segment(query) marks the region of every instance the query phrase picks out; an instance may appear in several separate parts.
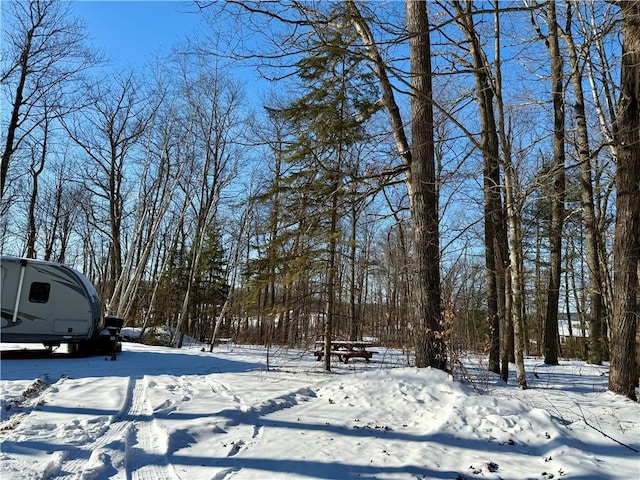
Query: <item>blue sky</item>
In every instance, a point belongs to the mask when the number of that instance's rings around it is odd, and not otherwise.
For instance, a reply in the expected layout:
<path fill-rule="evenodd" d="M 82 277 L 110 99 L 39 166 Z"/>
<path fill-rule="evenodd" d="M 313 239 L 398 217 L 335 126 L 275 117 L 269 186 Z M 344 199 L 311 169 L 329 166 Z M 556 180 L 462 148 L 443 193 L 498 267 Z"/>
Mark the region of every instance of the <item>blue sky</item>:
<path fill-rule="evenodd" d="M 86 24 L 90 44 L 117 65 L 134 67 L 139 67 L 158 56 L 163 56 L 169 52 L 172 46 L 180 43 L 187 37 L 202 29 L 204 25 L 204 17 L 195 11 L 194 2 L 170 1 L 125 1 L 73 1 L 73 8 L 77 14 Z"/>

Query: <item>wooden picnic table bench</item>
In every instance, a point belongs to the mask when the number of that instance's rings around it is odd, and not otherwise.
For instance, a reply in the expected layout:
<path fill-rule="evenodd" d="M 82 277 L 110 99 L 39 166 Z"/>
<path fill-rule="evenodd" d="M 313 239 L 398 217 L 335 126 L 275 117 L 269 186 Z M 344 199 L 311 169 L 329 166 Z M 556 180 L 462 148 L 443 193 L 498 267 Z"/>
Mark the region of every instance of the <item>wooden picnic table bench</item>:
<path fill-rule="evenodd" d="M 373 343 L 362 341 L 351 341 L 337 340 L 331 342 L 330 354 L 337 356 L 340 361 L 346 364 L 350 358 L 364 358 L 368 362 L 376 352 L 367 349 L 375 345 Z M 315 342 L 316 344 L 316 349 L 313 353 L 318 361 L 324 356 L 324 341 L 320 340 Z"/>

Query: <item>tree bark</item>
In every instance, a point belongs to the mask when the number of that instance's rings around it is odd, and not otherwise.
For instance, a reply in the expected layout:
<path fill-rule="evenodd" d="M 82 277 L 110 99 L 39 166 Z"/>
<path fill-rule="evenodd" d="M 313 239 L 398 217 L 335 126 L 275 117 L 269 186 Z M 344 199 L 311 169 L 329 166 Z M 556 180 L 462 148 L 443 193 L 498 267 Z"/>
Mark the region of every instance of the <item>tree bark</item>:
<path fill-rule="evenodd" d="M 503 244 L 503 249 L 508 249 L 509 255 L 509 266 L 505 270 L 504 294 L 505 298 L 505 322 L 510 319 L 509 342 L 505 341 L 504 351 L 513 351 L 513 358 L 516 368 L 517 383 L 521 389 L 527 388 L 524 360 L 527 339 L 525 330 L 524 285 L 524 271 L 522 245 L 521 193 L 518 187 L 517 171 L 513 163 L 512 150 L 512 142 L 507 133 L 506 120 L 502 90 L 501 37 L 500 10 L 497 0 L 494 5 L 495 38 L 494 42 L 495 68 L 494 90 L 497 113 L 497 130 L 502 152 L 502 163 L 504 170 L 504 182 L 506 221 L 508 228 L 510 241 L 506 242 L 506 232 Z M 507 360 L 505 355 L 503 366 L 505 373 L 502 378 L 506 382 L 508 378 L 505 366 Z M 488 73 L 490 70 L 486 57 L 483 57 Z"/>
<path fill-rule="evenodd" d="M 616 219 L 614 249 L 614 308 L 612 322 L 611 362 L 610 366 L 609 389 L 614 392 L 635 399 L 639 375 L 638 369 L 636 336 L 639 311 L 638 306 L 638 265 L 640 261 L 640 179 L 640 2 L 618 2 L 622 8 L 622 26 L 623 44 L 621 80 L 621 96 L 618 107 L 617 126 L 618 133 L 615 143 L 617 158 L 616 183 Z"/>
<path fill-rule="evenodd" d="M 598 239 L 601 235 L 598 229 L 595 211 L 592 166 L 585 106 L 584 92 L 582 87 L 583 75 L 579 64 L 578 53 L 571 31 L 571 23 L 569 19 L 564 37 L 567 43 L 572 75 L 575 100 L 574 106 L 577 130 L 578 156 L 580 168 L 580 177 L 582 208 L 582 212 L 584 220 L 586 249 L 586 259 L 589 281 L 588 288 L 590 303 L 590 314 L 589 318 L 590 330 L 590 343 L 588 355 L 589 362 L 597 365 L 601 364 L 603 359 L 606 339 L 604 335 L 604 304 L 603 293 L 605 288 L 602 279 Z M 572 3 L 567 0 L 568 9 Z"/>
<path fill-rule="evenodd" d="M 564 147 L 565 135 L 563 71 L 563 62 L 559 44 L 555 0 L 548 0 L 547 5 L 547 19 L 549 31 L 547 43 L 551 65 L 552 96 L 554 120 L 553 141 L 554 162 L 552 170 L 553 176 L 553 188 L 549 239 L 550 247 L 550 266 L 544 339 L 544 364 L 558 365 L 559 338 L 558 333 L 558 318 L 559 296 L 562 268 L 562 233 L 564 213 L 565 181 L 565 151 Z"/>
<path fill-rule="evenodd" d="M 415 307 L 417 332 L 416 341 L 416 366 L 421 367 L 431 366 L 446 371 L 447 364 L 441 307 L 438 208 L 438 189 L 436 180 L 431 71 L 431 54 L 426 0 L 407 0 L 406 5 L 410 53 L 412 98 L 411 96 L 412 134 L 411 161 L 407 184 L 414 230 Z"/>
<path fill-rule="evenodd" d="M 493 109 L 494 91 L 491 85 L 489 65 L 484 55 L 474 26 L 471 9 L 472 4 L 468 2 L 462 3 L 457 1 L 453 4 L 457 14 L 457 20 L 470 46 L 481 129 L 480 143 L 483 157 L 483 176 L 485 239 L 485 262 L 487 285 L 487 304 L 490 327 L 490 339 L 489 370 L 496 373 L 500 372 L 504 381 L 508 381 L 508 367 L 511 350 L 510 336 L 512 329 L 511 316 L 507 314 L 507 298 L 510 294 L 510 278 L 505 268 L 508 258 L 507 237 L 503 206 L 498 131 Z M 503 362 L 500 369 L 500 357 Z"/>
<path fill-rule="evenodd" d="M 524 324 L 524 293 L 522 287 L 523 283 L 521 276 L 523 262 L 521 249 L 522 241 L 522 236 L 518 202 L 515 197 L 515 170 L 512 164 L 507 164 L 505 171 L 505 185 L 507 213 L 510 237 L 509 249 L 510 255 L 510 265 L 508 269 L 510 275 L 512 288 L 511 312 L 513 320 L 514 338 L 514 356 L 518 386 L 522 389 L 526 389 L 527 385 L 524 364 L 524 343 L 525 339 Z"/>
<path fill-rule="evenodd" d="M 441 310 L 439 263 L 438 195 L 435 179 L 435 166 L 431 72 L 429 27 L 425 0 L 407 0 L 406 5 L 411 63 L 412 93 L 412 146 L 410 147 L 404 129 L 399 107 L 394 97 L 393 88 L 387 73 L 387 67 L 379 52 L 370 28 L 353 1 L 349 1 L 353 22 L 363 42 L 382 92 L 382 102 L 388 115 L 394 140 L 404 166 L 410 167 L 405 181 L 409 195 L 411 215 L 414 225 L 415 252 L 414 257 L 414 286 L 415 293 L 414 316 L 417 322 L 416 351 L 416 366 L 423 367 L 428 365 L 446 370 L 447 362 Z"/>

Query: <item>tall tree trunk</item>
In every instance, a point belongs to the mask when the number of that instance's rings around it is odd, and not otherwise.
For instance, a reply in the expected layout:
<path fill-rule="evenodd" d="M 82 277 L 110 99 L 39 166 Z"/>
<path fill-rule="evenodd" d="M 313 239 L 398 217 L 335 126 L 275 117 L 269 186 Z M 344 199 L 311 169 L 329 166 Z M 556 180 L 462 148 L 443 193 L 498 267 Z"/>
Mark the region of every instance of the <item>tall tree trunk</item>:
<path fill-rule="evenodd" d="M 509 358 L 512 351 L 510 338 L 512 327 L 507 298 L 510 294 L 510 278 L 505 269 L 508 257 L 506 228 L 502 200 L 502 191 L 498 131 L 494 114 L 494 92 L 490 80 L 491 76 L 489 64 L 485 57 L 473 22 L 471 2 L 465 2 L 464 6 L 457 0 L 454 4 L 458 22 L 470 46 L 481 129 L 481 138 L 480 142 L 483 158 L 485 233 L 485 254 L 487 286 L 488 314 L 490 325 L 490 341 L 489 370 L 497 373 L 501 372 L 503 380 L 507 382 Z M 499 357 L 502 357 L 502 370 L 499 365 Z"/>
<path fill-rule="evenodd" d="M 604 285 L 602 280 L 598 239 L 600 235 L 595 213 L 592 168 L 583 87 L 582 89 L 583 76 L 578 57 L 578 51 L 571 32 L 571 19 L 569 19 L 564 37 L 567 42 L 571 67 L 575 101 L 574 105 L 577 128 L 578 155 L 580 168 L 581 193 L 586 245 L 586 259 L 589 282 L 588 287 L 590 303 L 590 342 L 588 358 L 589 362 L 598 365 L 603 361 L 606 339 L 604 335 L 604 301 L 603 297 Z M 567 0 L 567 11 L 571 12 L 571 0 Z"/>
<path fill-rule="evenodd" d="M 580 53 L 585 56 L 586 62 L 582 70 L 588 79 L 592 96 L 592 108 L 595 112 L 600 125 L 600 132 L 604 137 L 604 144 L 610 148 L 612 158 L 616 157 L 615 139 L 617 135 L 614 87 L 615 83 L 613 70 L 610 66 L 604 39 L 604 35 L 596 35 L 593 39 L 592 44 L 596 53 L 593 59 L 591 48 L 581 48 Z M 597 227 L 595 231 L 595 243 L 600 266 L 601 294 L 603 306 L 603 319 L 607 318 L 613 311 L 613 281 L 609 265 L 605 238 L 610 218 L 608 214 L 609 209 L 607 194 L 599 194 L 594 200 L 595 223 Z M 575 11 L 579 20 L 580 36 L 584 38 L 590 38 L 595 23 L 593 18 L 586 18 L 579 7 Z M 601 324 L 596 326 L 600 331 L 602 340 L 598 346 L 602 349 L 601 360 L 606 360 L 608 356 L 606 339 L 609 322 L 603 320 Z M 610 186 L 603 186 L 597 171 L 600 167 L 594 162 L 594 190 L 609 190 Z M 602 26 L 603 31 L 607 30 L 607 26 Z M 581 5 L 578 1 L 572 5 Z M 597 160 L 597 156 L 592 159 Z"/>
<path fill-rule="evenodd" d="M 423 367 L 429 365 L 441 369 L 446 369 L 447 362 L 440 304 L 438 201 L 435 179 L 435 162 L 433 120 L 429 26 L 425 0 L 406 0 L 407 20 L 410 41 L 409 45 L 411 61 L 412 94 L 412 121 L 413 147 L 409 146 L 398 104 L 395 100 L 392 85 L 387 72 L 387 66 L 381 56 L 370 28 L 354 2 L 350 0 L 349 5 L 352 15 L 351 19 L 361 38 L 382 91 L 382 103 L 388 115 L 394 140 L 403 163 L 409 170 L 406 180 L 410 201 L 411 216 L 414 223 L 415 253 L 414 258 L 415 298 L 414 311 L 418 327 L 416 346 L 416 366 Z"/>
<path fill-rule="evenodd" d="M 638 372 L 636 336 L 639 311 L 638 304 L 638 264 L 640 260 L 640 158 L 640 1 L 632 2 L 620 2 L 623 14 L 622 28 L 623 42 L 621 81 L 621 96 L 618 109 L 617 123 L 618 133 L 615 144 L 617 157 L 616 184 L 616 219 L 614 249 L 614 308 L 612 322 L 611 362 L 610 367 L 609 390 L 635 399 L 639 376 Z"/>
<path fill-rule="evenodd" d="M 563 73 L 563 62 L 559 45 L 555 0 L 548 0 L 547 5 L 547 18 L 549 34 L 547 43 L 550 57 L 551 68 L 552 95 L 554 119 L 553 144 L 554 157 L 553 174 L 553 188 L 549 239 L 550 247 L 550 266 L 544 340 L 544 364 L 558 365 L 558 318 L 559 296 L 562 268 L 562 234 L 564 211 L 565 183 L 565 151 L 564 147 L 565 135 L 564 102 Z"/>
<path fill-rule="evenodd" d="M 140 200 L 142 210 L 139 215 L 139 223 L 133 236 L 137 241 L 131 241 L 129 250 L 126 255 L 125 267 L 118 282 L 121 292 L 118 305 L 112 305 L 117 316 L 127 319 L 132 309 L 140 288 L 143 283 L 143 277 L 147 269 L 153 246 L 171 204 L 171 193 L 177 189 L 185 164 L 180 162 L 174 167 L 170 161 L 170 153 L 166 147 L 160 156 L 160 163 L 152 173 L 145 172 L 145 178 L 147 174 L 154 178 L 153 182 L 155 193 Z M 145 196 L 145 192 L 140 192 L 139 196 Z M 146 232 L 142 232 L 143 228 L 146 228 Z"/>
<path fill-rule="evenodd" d="M 431 54 L 426 0 L 407 0 L 406 5 L 410 52 L 412 98 L 411 96 L 412 132 L 411 163 L 407 181 L 414 232 L 415 306 L 417 331 L 416 346 L 416 366 L 421 367 L 431 366 L 445 371 L 447 364 L 441 306 L 440 283 L 440 266 L 438 208 L 438 194 L 435 163 L 431 70 Z"/>
<path fill-rule="evenodd" d="M 508 249 L 509 255 L 509 266 L 505 272 L 505 319 L 510 319 L 511 323 L 508 332 L 510 336 L 508 344 L 509 351 L 513 352 L 513 358 L 516 368 L 517 382 L 520 388 L 527 389 L 524 361 L 527 340 L 525 331 L 524 284 L 524 271 L 522 245 L 521 195 L 517 188 L 518 183 L 517 172 L 512 160 L 512 143 L 507 133 L 506 120 L 502 91 L 502 82 L 500 10 L 498 0 L 494 5 L 494 22 L 495 36 L 494 41 L 495 69 L 495 79 L 494 83 L 497 114 L 497 129 L 502 150 L 505 184 L 506 223 L 508 227 L 510 240 L 507 245 L 506 239 L 502 242 L 503 250 Z M 489 67 L 486 57 L 483 58 L 489 72 Z M 507 381 L 507 376 L 503 374 L 503 380 Z"/>

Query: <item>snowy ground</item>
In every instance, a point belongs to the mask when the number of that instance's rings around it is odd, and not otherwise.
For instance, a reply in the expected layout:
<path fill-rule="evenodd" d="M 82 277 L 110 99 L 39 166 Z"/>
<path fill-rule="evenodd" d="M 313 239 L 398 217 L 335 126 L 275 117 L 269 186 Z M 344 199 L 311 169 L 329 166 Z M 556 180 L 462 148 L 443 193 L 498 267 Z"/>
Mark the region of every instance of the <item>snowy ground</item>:
<path fill-rule="evenodd" d="M 504 385 L 475 361 L 466 362 L 474 383 L 458 382 L 439 371 L 403 367 L 405 359 L 398 353 L 379 348 L 371 364 L 355 358 L 346 365 L 335 362 L 332 374 L 325 374 L 310 352 L 271 350 L 268 371 L 264 348 L 227 345 L 208 353 L 195 347 L 178 350 L 127 343 L 115 363 L 102 357 L 69 358 L 62 354 L 47 358 L 6 352 L 17 346 L 3 345 L 1 365 L 0 479 L 7 480 L 38 479 L 130 480 L 351 479 L 634 479 L 640 478 L 640 405 L 606 392 L 607 367 L 593 367 L 580 362 L 566 362 L 552 368 L 535 359 L 528 359 L 529 391 Z"/>

